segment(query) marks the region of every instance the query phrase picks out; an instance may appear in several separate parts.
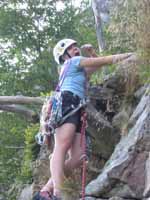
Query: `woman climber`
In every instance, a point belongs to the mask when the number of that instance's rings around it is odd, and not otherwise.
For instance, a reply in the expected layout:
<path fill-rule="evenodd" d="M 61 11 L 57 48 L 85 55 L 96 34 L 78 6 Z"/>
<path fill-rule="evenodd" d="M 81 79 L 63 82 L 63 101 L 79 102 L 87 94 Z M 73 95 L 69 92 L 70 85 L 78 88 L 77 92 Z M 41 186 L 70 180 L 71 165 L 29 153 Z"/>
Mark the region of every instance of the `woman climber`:
<path fill-rule="evenodd" d="M 64 39 L 59 41 L 54 48 L 53 53 L 55 60 L 57 64 L 61 65 L 60 76 L 64 75 L 63 82 L 62 80 L 59 89 L 61 91 L 62 101 L 62 110 L 63 116 L 72 109 L 74 109 L 80 104 L 81 100 L 86 99 L 86 89 L 87 77 L 92 73 L 104 66 L 111 64 L 116 63 L 130 57 L 133 53 L 128 53 L 106 56 L 102 56 L 98 57 L 94 54 L 89 57 L 82 57 L 76 41 L 72 39 Z M 61 124 L 56 128 L 54 136 L 54 147 L 51 159 L 50 160 L 50 167 L 51 177 L 46 184 L 33 198 L 35 200 L 61 200 L 62 198 L 61 187 L 63 183 L 65 175 L 67 175 L 72 172 L 72 170 L 80 166 L 84 157 L 80 143 L 81 133 L 81 123 L 82 108 L 71 115 Z M 83 47 L 88 51 L 89 46 Z"/>

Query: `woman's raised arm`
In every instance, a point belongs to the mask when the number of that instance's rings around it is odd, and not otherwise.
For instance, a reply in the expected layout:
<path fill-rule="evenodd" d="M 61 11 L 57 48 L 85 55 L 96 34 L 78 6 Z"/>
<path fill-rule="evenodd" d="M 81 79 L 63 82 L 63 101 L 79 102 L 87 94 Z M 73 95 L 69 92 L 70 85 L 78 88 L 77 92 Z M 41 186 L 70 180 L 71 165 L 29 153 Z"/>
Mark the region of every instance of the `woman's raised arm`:
<path fill-rule="evenodd" d="M 132 55 L 134 54 L 132 53 L 122 53 L 124 54 L 120 54 L 105 56 L 103 56 L 91 58 L 85 58 L 81 59 L 80 64 L 81 67 L 90 68 L 88 67 L 93 67 L 97 69 L 100 68 L 105 65 L 112 64 L 119 62 L 131 56 Z"/>

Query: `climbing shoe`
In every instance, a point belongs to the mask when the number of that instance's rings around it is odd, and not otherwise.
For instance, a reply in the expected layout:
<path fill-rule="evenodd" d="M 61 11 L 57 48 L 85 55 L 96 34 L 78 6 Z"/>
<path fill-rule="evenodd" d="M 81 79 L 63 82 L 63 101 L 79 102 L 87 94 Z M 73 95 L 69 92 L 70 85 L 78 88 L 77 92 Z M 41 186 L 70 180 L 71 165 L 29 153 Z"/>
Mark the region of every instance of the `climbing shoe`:
<path fill-rule="evenodd" d="M 44 192 L 39 192 L 35 193 L 34 197 L 33 195 L 33 200 L 52 200 L 51 195 L 46 191 L 42 191 Z M 56 200 L 57 200 L 57 199 L 56 198 Z"/>

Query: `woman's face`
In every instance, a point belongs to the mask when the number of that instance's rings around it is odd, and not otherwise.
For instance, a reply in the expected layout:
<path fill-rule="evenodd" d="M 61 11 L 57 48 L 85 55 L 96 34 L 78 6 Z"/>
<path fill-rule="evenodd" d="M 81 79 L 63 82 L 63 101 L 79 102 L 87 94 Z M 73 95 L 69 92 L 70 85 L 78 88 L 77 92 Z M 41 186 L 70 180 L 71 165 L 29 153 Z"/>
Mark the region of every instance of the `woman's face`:
<path fill-rule="evenodd" d="M 79 48 L 78 48 L 76 43 L 74 44 L 73 44 L 67 48 L 67 50 L 68 54 L 72 57 L 76 56 L 80 56 L 81 53 Z"/>

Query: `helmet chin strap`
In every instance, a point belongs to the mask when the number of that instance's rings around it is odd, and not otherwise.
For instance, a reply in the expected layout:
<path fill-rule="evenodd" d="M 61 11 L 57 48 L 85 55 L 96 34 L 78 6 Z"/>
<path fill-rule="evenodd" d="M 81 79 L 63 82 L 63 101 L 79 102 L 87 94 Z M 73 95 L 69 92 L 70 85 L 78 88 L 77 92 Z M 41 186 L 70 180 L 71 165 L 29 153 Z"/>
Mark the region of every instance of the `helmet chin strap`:
<path fill-rule="evenodd" d="M 71 57 L 67 50 L 66 49 L 65 53 L 70 59 Z"/>
<path fill-rule="evenodd" d="M 72 58 L 68 52 L 66 50 L 65 54 L 70 58 Z M 74 56 L 80 56 L 80 53 L 79 53 Z"/>
<path fill-rule="evenodd" d="M 61 56 L 60 58 L 60 62 L 62 65 L 65 61 L 65 58 L 64 60 Z M 67 51 L 67 49 L 64 54 L 65 55 L 66 55 L 70 58 L 72 57 L 70 55 Z"/>

